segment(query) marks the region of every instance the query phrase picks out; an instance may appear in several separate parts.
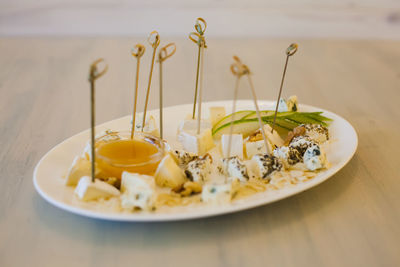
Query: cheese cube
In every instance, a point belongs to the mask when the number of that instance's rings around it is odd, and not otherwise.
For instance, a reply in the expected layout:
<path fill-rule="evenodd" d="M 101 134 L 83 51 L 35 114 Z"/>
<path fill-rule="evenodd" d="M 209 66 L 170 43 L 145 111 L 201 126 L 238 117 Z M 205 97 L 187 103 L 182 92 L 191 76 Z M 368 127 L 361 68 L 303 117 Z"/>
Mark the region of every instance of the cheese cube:
<path fill-rule="evenodd" d="M 223 157 L 227 158 L 228 157 L 237 156 L 241 159 L 243 159 L 243 135 L 241 134 L 233 134 L 231 137 L 231 146 L 230 155 L 228 155 L 229 140 L 230 136 L 230 135 L 223 134 L 221 138 L 221 143 L 222 153 Z"/>
<path fill-rule="evenodd" d="M 150 116 L 146 116 L 146 121 L 143 130 L 143 132 L 154 136 L 160 137 L 160 133 L 156 123 L 155 119 L 151 114 Z M 140 131 L 142 131 L 142 127 L 143 117 L 136 121 L 135 130 L 139 132 Z"/>
<path fill-rule="evenodd" d="M 211 166 L 212 160 L 211 156 L 207 154 L 206 156 L 199 158 L 196 159 L 188 163 L 187 167 L 185 169 L 185 174 L 187 178 L 191 181 L 196 182 L 202 184 L 210 179 L 209 178 L 209 177 L 211 173 Z"/>
<path fill-rule="evenodd" d="M 68 172 L 65 183 L 68 186 L 76 186 L 80 179 L 84 176 L 90 176 L 91 174 L 91 162 L 85 156 L 85 158 L 77 156 L 76 156 Z M 100 170 L 96 167 L 96 174 L 95 172 L 96 177 L 99 173 L 100 175 Z"/>
<path fill-rule="evenodd" d="M 195 154 L 190 152 L 188 152 L 181 150 L 175 150 L 171 151 L 171 153 L 173 156 L 179 167 L 184 168 L 188 165 L 188 163 L 198 158 L 199 157 Z"/>
<path fill-rule="evenodd" d="M 154 177 L 146 175 L 126 172 L 122 172 L 121 189 L 122 194 L 120 198 L 121 200 L 121 206 L 125 209 L 134 210 L 132 209 L 138 208 L 149 211 L 153 210 L 155 204 L 156 198 Z"/>
<path fill-rule="evenodd" d="M 258 176 L 259 177 L 263 179 L 267 179 L 269 180 L 268 176 L 274 172 L 274 171 L 278 171 L 282 169 L 282 165 L 280 162 L 277 157 L 267 154 L 257 154 L 251 159 L 255 163 Z"/>
<path fill-rule="evenodd" d="M 325 154 L 322 150 L 317 144 L 314 144 L 307 148 L 307 149 L 305 153 L 304 154 L 303 160 L 305 165 L 306 165 L 307 169 L 313 171 L 319 169 L 324 168 L 326 164 L 326 159 Z"/>
<path fill-rule="evenodd" d="M 203 155 L 209 150 L 214 147 L 214 143 L 212 137 L 211 126 L 209 122 L 201 122 L 200 134 L 197 134 L 197 120 L 185 120 L 181 125 L 178 130 L 178 140 L 182 145 L 185 151 L 194 153 L 199 155 Z"/>
<path fill-rule="evenodd" d="M 226 116 L 226 112 L 225 107 L 217 106 L 213 107 L 211 107 L 209 108 L 210 116 L 210 121 L 212 125 L 214 125 L 218 122 L 223 118 Z"/>
<path fill-rule="evenodd" d="M 233 197 L 236 193 L 239 188 L 240 183 L 236 179 L 231 182 L 226 184 L 208 184 L 204 186 L 203 186 L 201 198 L 203 202 L 207 203 L 211 203 L 215 205 L 221 205 L 226 204 L 231 202 Z"/>
<path fill-rule="evenodd" d="M 155 173 L 155 181 L 158 186 L 163 187 L 168 187 L 176 190 L 180 189 L 187 179 L 184 174 L 170 154 L 167 154 L 161 161 Z"/>
<path fill-rule="evenodd" d="M 266 151 L 265 144 L 264 140 L 260 140 L 256 141 L 247 141 L 245 142 L 246 152 L 246 157 L 249 159 L 251 159 L 254 155 L 267 152 Z"/>
<path fill-rule="evenodd" d="M 74 192 L 78 197 L 80 199 L 84 201 L 88 201 L 95 200 L 102 198 L 109 198 L 121 195 L 120 194 L 120 191 L 113 186 L 98 179 L 95 179 L 95 182 L 92 182 L 91 177 L 85 176 L 80 179 L 76 188 Z"/>
<path fill-rule="evenodd" d="M 236 156 L 235 157 L 225 158 L 222 160 L 223 168 L 227 176 L 236 178 L 240 180 L 241 181 L 245 182 L 250 179 L 249 178 L 249 177 L 246 165 Z"/>

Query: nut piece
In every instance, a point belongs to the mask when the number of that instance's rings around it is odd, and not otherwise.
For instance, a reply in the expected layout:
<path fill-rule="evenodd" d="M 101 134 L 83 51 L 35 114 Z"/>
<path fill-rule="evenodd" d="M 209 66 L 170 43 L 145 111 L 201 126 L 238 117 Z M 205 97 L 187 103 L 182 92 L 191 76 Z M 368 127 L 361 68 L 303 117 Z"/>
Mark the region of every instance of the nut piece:
<path fill-rule="evenodd" d="M 192 194 L 201 193 L 202 191 L 202 187 L 199 183 L 190 181 L 187 181 L 183 186 L 184 190 L 180 192 L 181 196 L 188 196 Z"/>

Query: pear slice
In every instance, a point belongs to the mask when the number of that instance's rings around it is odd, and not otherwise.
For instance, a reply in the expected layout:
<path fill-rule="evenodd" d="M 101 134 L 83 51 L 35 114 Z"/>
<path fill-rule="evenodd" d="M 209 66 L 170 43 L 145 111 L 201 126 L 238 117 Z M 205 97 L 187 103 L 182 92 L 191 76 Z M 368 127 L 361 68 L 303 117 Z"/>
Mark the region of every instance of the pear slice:
<path fill-rule="evenodd" d="M 232 116 L 234 116 L 234 120 L 239 120 L 248 115 L 256 111 L 246 110 L 241 110 L 243 111 L 238 111 L 232 114 L 230 114 L 224 117 L 215 124 L 214 123 L 212 128 L 213 132 L 214 130 L 227 123 L 230 123 L 231 121 Z"/>

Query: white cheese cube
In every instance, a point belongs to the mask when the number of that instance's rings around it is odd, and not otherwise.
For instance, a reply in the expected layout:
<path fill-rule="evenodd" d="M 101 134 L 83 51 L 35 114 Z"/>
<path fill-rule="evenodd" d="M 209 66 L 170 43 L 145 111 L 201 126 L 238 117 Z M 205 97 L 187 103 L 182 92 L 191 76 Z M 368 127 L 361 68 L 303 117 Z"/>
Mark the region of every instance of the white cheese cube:
<path fill-rule="evenodd" d="M 146 175 L 137 174 L 135 173 L 123 172 L 122 175 L 121 186 L 121 190 L 122 194 L 120 198 L 121 200 L 121 206 L 125 209 L 134 210 L 132 209 L 138 208 L 149 211 L 153 210 L 155 204 L 156 198 L 154 177 Z"/>
<path fill-rule="evenodd" d="M 234 180 L 233 182 L 225 184 L 208 184 L 204 186 L 203 187 L 201 198 L 203 202 L 207 203 L 211 203 L 215 205 L 221 205 L 225 204 L 230 203 L 233 197 L 236 193 L 239 187 L 239 183 Z"/>
<path fill-rule="evenodd" d="M 264 140 L 260 140 L 256 141 L 247 141 L 245 142 L 246 152 L 246 157 L 249 159 L 251 159 L 254 155 L 267 152 L 266 151 L 265 144 Z"/>
<path fill-rule="evenodd" d="M 329 136 L 328 129 L 325 127 L 319 124 L 307 124 L 303 125 L 305 129 L 305 135 L 313 141 L 319 144 L 321 144 L 329 140 Z"/>
<path fill-rule="evenodd" d="M 307 169 L 313 171 L 319 169 L 324 168 L 326 164 L 326 159 L 325 154 L 318 145 L 314 144 L 307 148 L 306 153 L 305 151 L 303 159 L 305 166 L 306 164 Z"/>
<path fill-rule="evenodd" d="M 157 169 L 155 173 L 155 181 L 158 186 L 163 187 L 168 187 L 176 190 L 180 189 L 187 179 L 184 174 L 170 154 L 167 154 L 160 162 Z"/>
<path fill-rule="evenodd" d="M 209 150 L 214 147 L 214 145 L 210 124 L 211 123 L 203 122 L 201 124 L 200 134 L 197 134 L 197 120 L 185 120 L 181 126 L 178 130 L 178 140 L 182 145 L 185 151 L 191 152 L 199 155 L 203 155 Z"/>
<path fill-rule="evenodd" d="M 233 156 L 237 156 L 241 159 L 243 159 L 243 135 L 241 134 L 233 134 L 231 137 L 231 146 L 230 155 L 228 155 L 229 145 L 229 141 L 230 135 L 224 134 L 223 134 L 221 138 L 221 142 L 222 154 L 225 158 Z"/>
<path fill-rule="evenodd" d="M 160 137 L 160 133 L 156 123 L 155 119 L 151 114 L 150 116 L 146 116 L 146 119 L 145 124 L 143 130 L 143 132 L 154 136 Z M 139 132 L 140 131 L 142 131 L 142 127 L 143 117 L 139 118 L 137 118 L 136 121 L 135 130 Z"/>
<path fill-rule="evenodd" d="M 282 98 L 280 98 L 278 105 L 278 112 L 286 112 L 288 111 L 288 107 L 286 101 Z M 276 105 L 274 108 L 275 110 Z"/>
<path fill-rule="evenodd" d="M 284 146 L 276 148 L 273 152 L 273 155 L 281 160 L 281 161 L 285 167 L 285 168 L 289 168 L 293 165 L 297 164 L 303 160 L 302 156 L 298 150 L 294 148 L 285 146 Z"/>
<path fill-rule="evenodd" d="M 65 184 L 68 186 L 76 186 L 80 179 L 84 176 L 90 176 L 91 174 L 91 163 L 89 159 L 77 156 L 76 156 L 67 174 Z M 100 174 L 100 170 L 96 167 L 96 172 L 95 174 L 96 176 Z"/>
<path fill-rule="evenodd" d="M 209 108 L 210 116 L 210 121 L 212 125 L 214 125 L 218 122 L 223 118 L 226 116 L 226 112 L 225 107 L 217 106 L 213 107 L 211 107 Z"/>
<path fill-rule="evenodd" d="M 222 161 L 224 171 L 227 176 L 236 178 L 240 180 L 241 181 L 246 182 L 249 178 L 249 177 L 246 165 L 237 157 L 232 157 L 228 158 L 224 158 Z"/>
<path fill-rule="evenodd" d="M 79 181 L 77 186 L 74 191 L 78 198 L 84 201 L 88 201 L 95 200 L 102 198 L 109 198 L 121 195 L 120 194 L 120 191 L 113 186 L 98 179 L 95 179 L 95 182 L 92 182 L 91 177 L 87 176 L 83 176 Z"/>
<path fill-rule="evenodd" d="M 196 182 L 202 184 L 207 181 L 208 181 L 211 173 L 211 168 L 212 160 L 211 156 L 207 154 L 206 156 L 190 161 L 185 169 L 185 174 L 187 178 L 191 181 Z"/>

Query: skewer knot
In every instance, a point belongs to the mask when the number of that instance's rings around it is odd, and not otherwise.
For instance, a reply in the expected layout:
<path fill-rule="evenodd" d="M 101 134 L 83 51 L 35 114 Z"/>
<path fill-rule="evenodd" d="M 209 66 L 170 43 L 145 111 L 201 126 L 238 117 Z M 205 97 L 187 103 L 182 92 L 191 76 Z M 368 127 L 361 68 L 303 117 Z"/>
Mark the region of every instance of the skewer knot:
<path fill-rule="evenodd" d="M 106 73 L 108 69 L 108 65 L 105 62 L 103 58 L 102 58 L 95 60 L 90 66 L 89 77 L 89 81 L 92 82 L 102 76 Z M 102 62 L 104 62 L 104 66 L 105 65 L 102 71 L 99 72 L 98 69 L 98 64 Z"/>
<path fill-rule="evenodd" d="M 176 50 L 176 46 L 175 43 L 170 43 L 165 46 L 161 48 L 158 57 L 158 62 L 160 62 L 160 63 L 164 61 L 170 57 L 175 54 Z M 168 48 L 171 47 L 172 51 L 168 52 Z"/>
<path fill-rule="evenodd" d="M 134 57 L 138 58 L 142 57 L 145 52 L 145 46 L 141 44 L 136 44 L 134 48 L 131 49 L 131 53 Z"/>

